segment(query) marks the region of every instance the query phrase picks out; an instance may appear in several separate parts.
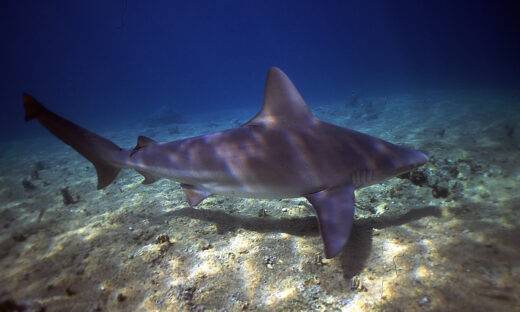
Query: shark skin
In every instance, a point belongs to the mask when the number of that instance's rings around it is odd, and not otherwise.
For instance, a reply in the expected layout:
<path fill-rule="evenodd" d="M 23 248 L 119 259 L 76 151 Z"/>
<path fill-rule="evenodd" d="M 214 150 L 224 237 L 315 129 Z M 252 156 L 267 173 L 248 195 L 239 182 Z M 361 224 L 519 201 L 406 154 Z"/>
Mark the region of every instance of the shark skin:
<path fill-rule="evenodd" d="M 355 206 L 354 189 L 373 184 L 406 172 L 427 162 L 428 158 L 423 152 L 399 146 L 359 132 L 321 121 L 311 113 L 301 95 L 289 79 L 280 69 L 274 67 L 269 69 L 265 86 L 263 107 L 257 115 L 240 127 L 210 134 L 163 143 L 141 136 L 133 149 L 122 149 L 109 140 L 87 130 L 48 110 L 30 95 L 24 94 L 23 99 L 27 120 L 36 119 L 53 134 L 76 150 L 95 165 L 98 177 L 98 190 L 108 186 L 123 168 L 134 169 L 144 176 L 143 184 L 150 184 L 161 178 L 167 178 L 179 182 L 191 207 L 195 207 L 206 198 L 214 194 L 251 198 L 283 198 L 306 197 L 315 210 L 327 259 L 339 254 L 347 242 L 352 228 Z"/>

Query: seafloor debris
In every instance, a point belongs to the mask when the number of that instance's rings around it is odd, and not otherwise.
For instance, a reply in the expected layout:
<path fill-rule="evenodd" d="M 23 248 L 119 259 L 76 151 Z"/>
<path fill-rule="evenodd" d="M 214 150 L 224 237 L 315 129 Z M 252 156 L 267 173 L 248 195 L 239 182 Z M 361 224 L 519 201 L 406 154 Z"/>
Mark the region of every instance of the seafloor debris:
<path fill-rule="evenodd" d="M 177 111 L 173 108 L 169 106 L 162 106 L 158 111 L 151 115 L 147 122 L 148 125 L 156 127 L 157 126 L 164 125 L 168 126 L 174 124 L 184 124 L 188 122 L 187 117 L 183 114 Z"/>
<path fill-rule="evenodd" d="M 65 289 L 65 293 L 69 296 L 73 296 L 77 294 L 77 291 L 76 291 L 70 287 L 68 287 Z"/>
<path fill-rule="evenodd" d="M 412 183 L 418 186 L 423 186 L 427 184 L 428 184 L 428 178 L 424 169 L 420 168 L 418 168 L 408 172 L 407 172 L 399 176 L 399 178 L 406 179 L 410 180 Z"/>
<path fill-rule="evenodd" d="M 506 134 L 509 139 L 512 139 L 514 134 L 515 128 L 514 126 L 510 124 L 506 124 L 504 127 L 506 131 Z"/>
<path fill-rule="evenodd" d="M 192 301 L 194 297 L 195 291 L 196 293 L 196 287 L 190 286 L 192 287 L 187 287 L 181 290 L 180 294 L 180 298 L 185 301 Z"/>
<path fill-rule="evenodd" d="M 45 162 L 39 161 L 35 163 L 31 171 L 31 172 L 30 176 L 32 180 L 38 180 L 40 179 L 39 172 L 40 171 L 45 169 L 46 167 L 44 163 Z"/>
<path fill-rule="evenodd" d="M 46 166 L 44 162 L 43 161 L 39 161 L 35 163 L 34 168 L 35 170 L 40 171 L 46 169 Z"/>
<path fill-rule="evenodd" d="M 77 195 L 76 199 L 73 198 L 69 191 L 68 187 L 66 187 L 61 189 L 61 193 L 63 198 L 64 205 L 69 205 L 77 203 L 80 199 L 80 197 L 81 196 Z"/>
<path fill-rule="evenodd" d="M 16 302 L 15 300 L 11 299 L 6 299 L 0 302 L 0 311 L 4 312 L 43 312 L 46 310 L 45 307 L 40 304 L 36 302 Z"/>
<path fill-rule="evenodd" d="M 444 138 L 444 137 L 446 133 L 446 129 L 444 128 L 440 128 L 442 129 L 437 130 L 435 134 L 440 138 Z"/>
<path fill-rule="evenodd" d="M 209 241 L 204 239 L 202 239 L 198 244 L 199 250 L 204 250 L 202 251 L 210 249 L 213 247 Z"/>
<path fill-rule="evenodd" d="M 127 296 L 122 293 L 119 293 L 116 298 L 118 302 L 122 302 L 126 300 L 127 298 Z"/>
<path fill-rule="evenodd" d="M 265 264 L 267 268 L 272 269 L 277 260 L 276 256 L 272 255 L 267 255 L 269 256 L 265 256 L 263 260 L 264 260 L 264 264 Z"/>
<path fill-rule="evenodd" d="M 34 168 L 31 172 L 31 176 L 30 174 L 32 180 L 38 180 L 40 179 L 39 175 L 39 171 L 35 169 Z"/>
<path fill-rule="evenodd" d="M 32 191 L 36 190 L 37 187 L 31 182 L 29 180 L 25 179 L 22 181 L 22 185 L 23 185 L 25 191 Z"/>
<path fill-rule="evenodd" d="M 267 217 L 268 215 L 267 211 L 263 208 L 261 208 L 258 212 L 258 217 Z"/>
<path fill-rule="evenodd" d="M 26 240 L 27 239 L 27 235 L 23 233 L 15 232 L 17 233 L 13 233 L 11 236 L 12 239 L 17 242 L 22 242 Z"/>
<path fill-rule="evenodd" d="M 437 184 L 432 187 L 432 193 L 433 197 L 438 198 L 444 198 L 448 197 L 449 193 L 449 189 L 445 186 Z"/>
<path fill-rule="evenodd" d="M 171 243 L 170 240 L 169 236 L 165 234 L 160 234 L 156 239 L 156 243 L 160 244 L 165 243 Z"/>

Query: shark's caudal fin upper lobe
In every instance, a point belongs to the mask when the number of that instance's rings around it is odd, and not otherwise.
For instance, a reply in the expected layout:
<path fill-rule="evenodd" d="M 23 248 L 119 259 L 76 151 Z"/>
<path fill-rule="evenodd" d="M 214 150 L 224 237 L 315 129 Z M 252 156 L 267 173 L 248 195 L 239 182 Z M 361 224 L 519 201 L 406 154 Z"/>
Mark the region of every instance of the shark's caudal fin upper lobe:
<path fill-rule="evenodd" d="M 116 177 L 121 169 L 122 159 L 127 153 L 111 141 L 85 129 L 52 112 L 47 109 L 29 94 L 23 94 L 23 100 L 25 111 L 25 121 L 36 119 L 53 134 L 77 151 L 94 165 L 98 176 L 98 189 L 101 189 L 109 185 Z"/>

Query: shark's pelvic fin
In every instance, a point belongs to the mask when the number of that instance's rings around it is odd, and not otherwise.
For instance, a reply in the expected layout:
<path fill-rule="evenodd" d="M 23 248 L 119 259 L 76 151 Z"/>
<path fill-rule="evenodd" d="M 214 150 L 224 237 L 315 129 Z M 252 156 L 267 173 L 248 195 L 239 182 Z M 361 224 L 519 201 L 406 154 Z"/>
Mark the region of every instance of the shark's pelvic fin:
<path fill-rule="evenodd" d="M 316 212 L 319 224 L 320 231 L 325 247 L 325 254 L 326 258 L 331 258 L 336 256 L 343 249 L 349 238 L 353 222 L 355 206 L 354 189 L 353 185 L 344 185 L 308 195 L 306 197 L 312 205 Z"/>
<path fill-rule="evenodd" d="M 285 123 L 290 122 L 299 124 L 313 122 L 315 118 L 308 108 L 302 97 L 294 85 L 286 75 L 279 68 L 271 67 L 268 72 L 264 92 L 264 101 L 261 111 L 243 126 L 254 125 L 267 125 L 273 123 Z"/>
<path fill-rule="evenodd" d="M 193 208 L 195 207 L 206 198 L 212 195 L 212 194 L 204 190 L 199 189 L 195 186 L 187 184 L 181 184 L 181 187 L 185 195 L 190 207 Z"/>
<path fill-rule="evenodd" d="M 158 178 L 146 172 L 137 170 L 144 178 L 144 179 L 141 183 L 145 185 L 148 185 L 153 183 L 157 181 L 158 179 Z"/>
<path fill-rule="evenodd" d="M 85 129 L 58 115 L 50 111 L 46 108 L 30 95 L 23 93 L 23 100 L 25 111 L 25 121 L 36 119 L 52 133 L 65 143 L 70 146 L 91 162 L 95 167 L 98 178 L 98 189 L 106 188 L 117 176 L 121 168 L 116 164 L 122 162 L 122 158 L 127 156 L 128 154 L 111 141 Z"/>

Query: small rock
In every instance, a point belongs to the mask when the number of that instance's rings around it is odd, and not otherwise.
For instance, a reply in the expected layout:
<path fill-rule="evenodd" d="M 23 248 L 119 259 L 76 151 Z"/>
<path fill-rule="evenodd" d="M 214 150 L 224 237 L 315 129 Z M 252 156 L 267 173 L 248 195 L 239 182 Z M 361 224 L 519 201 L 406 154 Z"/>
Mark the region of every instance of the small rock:
<path fill-rule="evenodd" d="M 272 269 L 276 261 L 276 257 L 271 255 L 264 257 L 264 264 L 268 267 L 266 268 Z"/>
<path fill-rule="evenodd" d="M 407 173 L 400 175 L 399 177 L 403 179 L 407 179 L 409 180 L 414 184 L 419 186 L 423 186 L 427 184 L 428 184 L 428 178 L 426 173 L 422 168 L 418 168 L 411 171 Z"/>
<path fill-rule="evenodd" d="M 426 305 L 430 303 L 430 299 L 427 297 L 422 297 L 418 302 L 418 304 L 422 306 Z"/>
<path fill-rule="evenodd" d="M 27 311 L 28 307 L 24 304 L 20 303 L 18 303 L 12 299 L 8 299 L 0 302 L 0 311 L 11 311 L 15 312 L 22 311 Z"/>
<path fill-rule="evenodd" d="M 65 206 L 77 203 L 80 199 L 80 197 L 81 196 L 77 195 L 76 199 L 73 198 L 69 191 L 68 187 L 66 187 L 61 189 L 61 193 L 63 198 L 63 202 Z"/>
<path fill-rule="evenodd" d="M 471 173 L 471 166 L 468 164 L 464 162 L 460 162 L 462 163 L 459 163 L 457 169 L 458 171 L 457 178 L 462 180 L 466 180 L 469 176 Z"/>
<path fill-rule="evenodd" d="M 447 187 L 443 186 L 441 186 L 437 184 L 432 187 L 432 193 L 433 197 L 438 198 L 444 198 L 448 197 L 449 193 L 449 191 Z"/>
<path fill-rule="evenodd" d="M 31 179 L 34 180 L 38 180 L 40 179 L 38 170 L 32 170 L 31 173 Z"/>
<path fill-rule="evenodd" d="M 375 207 L 375 210 L 376 214 L 380 215 L 384 213 L 387 209 L 388 203 L 384 202 L 381 203 Z"/>
<path fill-rule="evenodd" d="M 126 300 L 127 298 L 127 296 L 122 293 L 119 293 L 116 298 L 118 302 L 122 302 Z"/>
<path fill-rule="evenodd" d="M 25 178 L 22 182 L 22 185 L 25 191 L 32 191 L 36 190 L 36 186 L 33 183 L 26 179 Z"/>
<path fill-rule="evenodd" d="M 182 290 L 180 296 L 182 300 L 188 301 L 192 301 L 196 290 L 196 288 L 192 286 L 191 287 L 187 287 Z"/>
<path fill-rule="evenodd" d="M 328 259 L 324 258 L 323 257 L 321 254 L 317 254 L 315 259 L 317 264 L 320 265 L 327 265 L 331 263 L 332 259 Z"/>
<path fill-rule="evenodd" d="M 165 234 L 163 234 L 159 235 L 156 239 L 156 243 L 158 244 L 167 243 L 171 243 L 170 240 L 169 236 Z"/>
<path fill-rule="evenodd" d="M 365 292 L 368 290 L 366 286 L 362 284 L 360 278 L 357 276 L 355 276 L 351 281 L 351 290 L 354 290 L 360 292 Z"/>
<path fill-rule="evenodd" d="M 77 294 L 77 292 L 70 287 L 67 287 L 65 290 L 66 294 L 69 296 L 73 296 Z"/>
<path fill-rule="evenodd" d="M 207 250 L 212 248 L 213 247 L 210 242 L 204 239 L 205 240 L 203 240 L 199 242 L 199 246 L 200 250 Z"/>
<path fill-rule="evenodd" d="M 34 168 L 36 170 L 41 171 L 39 170 L 44 170 L 46 167 L 45 163 L 43 161 L 39 161 L 35 163 Z"/>
<path fill-rule="evenodd" d="M 26 240 L 27 239 L 27 235 L 26 235 L 22 233 L 13 233 L 12 236 L 11 236 L 14 241 L 18 242 L 22 242 Z"/>
<path fill-rule="evenodd" d="M 259 210 L 258 213 L 258 217 L 267 217 L 268 215 L 267 211 L 263 208 Z"/>

